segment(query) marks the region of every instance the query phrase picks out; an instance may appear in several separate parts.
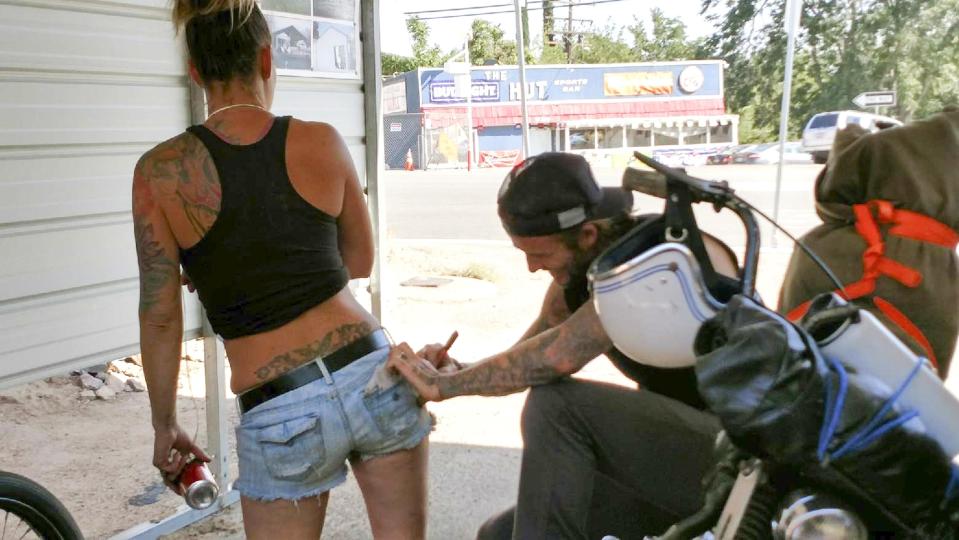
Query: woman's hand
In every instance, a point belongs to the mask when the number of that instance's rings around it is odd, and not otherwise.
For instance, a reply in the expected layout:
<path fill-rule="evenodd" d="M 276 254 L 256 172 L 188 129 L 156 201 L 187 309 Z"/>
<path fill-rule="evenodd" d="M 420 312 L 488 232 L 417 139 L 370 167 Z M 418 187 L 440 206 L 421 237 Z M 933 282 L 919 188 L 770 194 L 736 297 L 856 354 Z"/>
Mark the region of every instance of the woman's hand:
<path fill-rule="evenodd" d="M 418 356 L 407 343 L 403 342 L 393 347 L 386 366 L 397 370 L 413 387 L 423 401 L 441 401 L 443 397 L 440 390 L 440 385 L 443 375 L 428 359 Z"/>
<path fill-rule="evenodd" d="M 178 424 L 174 423 L 173 425 L 155 428 L 155 435 L 153 465 L 158 469 L 165 484 L 173 491 L 179 495 L 184 495 L 176 481 L 185 467 L 194 457 L 207 463 L 211 460 L 200 447 L 196 445 L 192 439 Z"/>

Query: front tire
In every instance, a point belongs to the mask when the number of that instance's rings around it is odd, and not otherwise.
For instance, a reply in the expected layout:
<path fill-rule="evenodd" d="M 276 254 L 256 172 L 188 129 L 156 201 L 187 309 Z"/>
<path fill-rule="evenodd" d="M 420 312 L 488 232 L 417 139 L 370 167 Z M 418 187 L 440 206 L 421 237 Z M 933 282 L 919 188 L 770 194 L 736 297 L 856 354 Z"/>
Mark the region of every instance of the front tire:
<path fill-rule="evenodd" d="M 82 540 L 83 536 L 69 512 L 55 496 L 38 484 L 22 476 L 7 472 L 0 471 L 0 523 L 8 524 L 0 532 L 0 540 L 5 540 L 8 534 L 13 534 L 12 538 L 40 538 L 46 540 Z M 36 536 L 29 536 L 31 532 Z"/>

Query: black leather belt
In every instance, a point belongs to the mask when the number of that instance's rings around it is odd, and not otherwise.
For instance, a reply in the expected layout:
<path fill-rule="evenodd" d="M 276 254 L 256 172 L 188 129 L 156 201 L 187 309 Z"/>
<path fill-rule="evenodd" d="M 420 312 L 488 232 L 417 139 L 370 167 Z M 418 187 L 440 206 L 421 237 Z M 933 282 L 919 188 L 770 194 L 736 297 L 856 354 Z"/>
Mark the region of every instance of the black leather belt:
<path fill-rule="evenodd" d="M 316 361 L 311 361 L 293 370 L 283 374 L 261 385 L 248 390 L 237 396 L 241 414 L 271 399 L 312 382 L 323 377 L 323 373 Z M 331 374 L 335 372 L 356 360 L 372 352 L 388 346 L 390 343 L 384 329 L 377 330 L 338 349 L 322 359 L 323 363 Z"/>

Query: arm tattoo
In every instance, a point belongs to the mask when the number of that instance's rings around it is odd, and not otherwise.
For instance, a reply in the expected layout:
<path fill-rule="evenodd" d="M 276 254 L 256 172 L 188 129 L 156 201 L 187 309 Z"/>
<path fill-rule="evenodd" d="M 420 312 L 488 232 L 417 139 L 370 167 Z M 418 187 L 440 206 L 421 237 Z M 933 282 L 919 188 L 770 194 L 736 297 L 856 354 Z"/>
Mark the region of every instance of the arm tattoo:
<path fill-rule="evenodd" d="M 135 238 L 137 247 L 140 281 L 140 292 L 139 309 L 141 314 L 150 310 L 158 301 L 160 291 L 171 281 L 175 281 L 180 273 L 177 264 L 168 257 L 154 235 L 153 225 L 145 219 L 139 218 L 134 221 Z"/>
<path fill-rule="evenodd" d="M 591 304 L 587 304 L 561 325 L 540 334 L 517 345 L 505 352 L 494 356 L 449 376 L 439 378 L 440 393 L 445 398 L 461 395 L 503 395 L 520 391 L 528 387 L 548 383 L 559 377 L 575 373 L 591 360 L 609 350 L 611 345 Z"/>
<path fill-rule="evenodd" d="M 179 276 L 178 265 L 165 252 L 163 247 L 156 238 L 153 224 L 150 219 L 156 208 L 156 205 L 149 180 L 143 175 L 141 170 L 142 160 L 135 172 L 133 186 L 133 214 L 135 242 L 138 260 L 140 289 L 139 310 L 141 314 L 146 313 L 157 304 L 161 290 L 172 280 L 177 280 Z"/>
<path fill-rule="evenodd" d="M 256 370 L 255 374 L 258 379 L 265 382 L 294 369 L 305 363 L 327 355 L 352 342 L 373 332 L 373 328 L 367 321 L 342 325 L 318 340 L 275 357 L 266 364 Z"/>
<path fill-rule="evenodd" d="M 212 159 L 198 138 L 188 134 L 183 134 L 160 144 L 145 155 L 137 165 L 134 181 L 134 228 L 140 271 L 140 312 L 144 313 L 157 305 L 161 292 L 171 281 L 176 282 L 179 278 L 178 262 L 166 252 L 157 239 L 157 230 L 151 218 L 161 204 L 180 204 L 193 231 L 202 238 L 212 225 L 220 209 L 221 191 L 218 175 Z"/>
<path fill-rule="evenodd" d="M 566 305 L 565 298 L 562 287 L 553 282 L 547 291 L 541 311 L 536 319 L 519 340 L 521 342 L 531 338 L 551 328 L 558 326 L 564 322 L 570 315 L 569 311 Z"/>
<path fill-rule="evenodd" d="M 193 231 L 201 238 L 209 231 L 220 212 L 220 205 L 223 195 L 219 176 L 210 154 L 199 140 L 192 135 L 185 135 L 174 141 L 170 159 L 157 159 L 154 166 L 155 176 L 173 181 L 170 190 L 174 192 Z"/>

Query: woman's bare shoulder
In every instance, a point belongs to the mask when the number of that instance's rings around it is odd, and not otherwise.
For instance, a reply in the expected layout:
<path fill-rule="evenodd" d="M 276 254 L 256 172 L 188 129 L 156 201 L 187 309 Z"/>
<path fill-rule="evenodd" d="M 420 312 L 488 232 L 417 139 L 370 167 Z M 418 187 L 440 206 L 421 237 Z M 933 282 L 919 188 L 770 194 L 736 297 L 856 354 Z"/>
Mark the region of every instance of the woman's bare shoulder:
<path fill-rule="evenodd" d="M 338 171 L 342 173 L 352 169 L 352 158 L 349 147 L 344 138 L 336 128 L 328 123 L 316 121 L 307 121 L 292 119 L 288 146 L 294 153 L 294 160 L 308 162 L 317 167 L 321 167 L 329 171 Z"/>
<path fill-rule="evenodd" d="M 179 169 L 183 167 L 185 160 L 199 157 L 203 160 L 207 153 L 201 142 L 194 135 L 184 132 L 158 144 L 143 154 L 138 162 L 137 167 L 139 173 L 152 177 L 170 173 L 172 169 Z"/>

